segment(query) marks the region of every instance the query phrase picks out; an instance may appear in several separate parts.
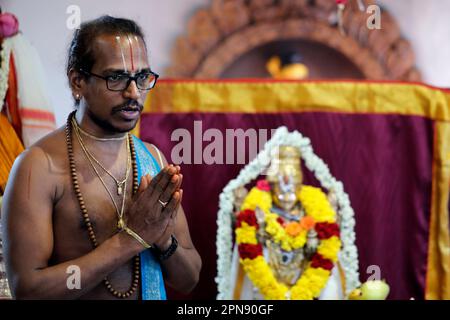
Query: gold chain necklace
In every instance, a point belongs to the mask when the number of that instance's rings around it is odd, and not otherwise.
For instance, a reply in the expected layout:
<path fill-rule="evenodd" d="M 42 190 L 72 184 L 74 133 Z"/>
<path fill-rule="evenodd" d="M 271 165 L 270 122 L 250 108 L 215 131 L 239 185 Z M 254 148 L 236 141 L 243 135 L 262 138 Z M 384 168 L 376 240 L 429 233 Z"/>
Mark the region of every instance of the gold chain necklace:
<path fill-rule="evenodd" d="M 95 161 L 99 167 L 103 169 L 115 182 L 117 187 L 117 194 L 120 195 L 122 194 L 124 185 L 128 179 L 129 173 L 129 165 L 127 164 L 126 174 L 125 175 L 125 179 L 121 181 L 117 180 L 112 173 L 103 166 L 93 155 L 85 146 L 85 151 L 91 159 Z M 81 137 L 80 132 L 83 132 L 81 128 L 74 117 L 72 120 L 75 130 L 76 133 L 79 141 L 81 140 L 82 141 Z M 129 152 L 128 148 L 129 148 L 128 144 L 127 143 L 127 156 Z M 127 138 L 128 134 L 124 136 Z M 121 141 L 124 138 L 120 138 Z"/>
<path fill-rule="evenodd" d="M 75 131 L 76 137 L 80 144 L 85 156 L 91 165 L 94 171 L 100 180 L 102 184 L 106 190 L 112 201 L 117 212 L 118 220 L 117 226 L 119 230 L 123 229 L 125 225 L 123 217 L 125 201 L 126 199 L 126 190 L 127 186 L 126 182 L 128 179 L 130 168 L 131 158 L 129 150 L 129 145 L 127 142 L 127 170 L 124 189 L 121 207 L 119 212 L 119 209 L 114 198 L 103 179 L 99 173 L 91 159 L 92 155 L 90 154 L 79 133 L 76 129 Z M 76 122 L 73 117 L 71 122 Z M 75 123 L 72 124 L 75 126 Z"/>
<path fill-rule="evenodd" d="M 91 138 L 98 141 L 116 141 L 123 140 L 127 138 L 127 135 L 122 136 L 124 137 L 106 138 L 101 138 L 93 135 L 83 130 L 77 123 L 77 128 L 82 134 Z M 75 121 L 76 123 L 76 120 Z"/>

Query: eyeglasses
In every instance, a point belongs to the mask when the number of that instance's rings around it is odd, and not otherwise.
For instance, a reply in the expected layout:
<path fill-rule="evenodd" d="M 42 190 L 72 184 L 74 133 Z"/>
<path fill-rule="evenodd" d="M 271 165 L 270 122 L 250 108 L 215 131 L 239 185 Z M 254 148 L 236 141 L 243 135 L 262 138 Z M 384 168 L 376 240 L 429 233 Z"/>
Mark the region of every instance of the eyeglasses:
<path fill-rule="evenodd" d="M 106 81 L 107 89 L 111 91 L 122 91 L 127 89 L 132 81 L 136 81 L 135 82 L 139 90 L 148 90 L 152 89 L 155 85 L 159 75 L 151 71 L 148 71 L 136 74 L 135 76 L 131 76 L 126 74 L 116 74 L 107 76 L 103 76 L 90 72 L 80 69 L 80 73 L 81 72 L 87 75 L 97 77 Z"/>

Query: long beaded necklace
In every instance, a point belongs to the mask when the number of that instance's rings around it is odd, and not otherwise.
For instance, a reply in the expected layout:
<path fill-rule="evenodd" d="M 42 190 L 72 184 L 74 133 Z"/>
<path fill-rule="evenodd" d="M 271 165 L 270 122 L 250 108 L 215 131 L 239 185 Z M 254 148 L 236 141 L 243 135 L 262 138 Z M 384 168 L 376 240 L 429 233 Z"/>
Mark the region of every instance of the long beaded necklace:
<path fill-rule="evenodd" d="M 98 247 L 98 242 L 95 235 L 81 191 L 78 180 L 72 142 L 72 125 L 71 120 L 75 113 L 75 110 L 68 117 L 65 129 L 66 139 L 71 177 L 73 186 L 82 214 L 84 222 L 87 228 L 90 240 L 94 248 Z M 105 277 L 103 281 L 105 286 L 111 294 L 118 298 L 129 298 L 137 289 L 139 284 L 140 274 L 140 259 L 138 254 L 134 258 L 134 268 L 132 284 L 129 290 L 125 292 L 120 292 L 114 289 L 108 279 Z M 133 194 L 136 194 L 138 189 L 138 177 L 136 159 L 136 154 L 133 141 L 131 136 L 128 136 L 128 142 L 130 147 L 133 172 Z"/>

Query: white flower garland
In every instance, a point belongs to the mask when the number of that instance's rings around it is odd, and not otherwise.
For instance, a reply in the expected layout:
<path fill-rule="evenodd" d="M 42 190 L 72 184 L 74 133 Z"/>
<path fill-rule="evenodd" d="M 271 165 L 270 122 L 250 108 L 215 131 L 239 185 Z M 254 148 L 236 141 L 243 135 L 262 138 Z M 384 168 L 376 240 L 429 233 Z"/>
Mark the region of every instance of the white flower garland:
<path fill-rule="evenodd" d="M 349 295 L 351 291 L 360 286 L 358 266 L 358 253 L 354 242 L 356 237 L 354 230 L 355 223 L 353 210 L 350 204 L 350 200 L 344 189 L 342 182 L 336 180 L 331 174 L 327 165 L 314 153 L 309 138 L 303 137 L 299 131 L 289 132 L 284 126 L 277 129 L 273 136 L 265 145 L 256 158 L 243 168 L 235 179 L 231 180 L 223 190 L 219 197 L 219 209 L 217 217 L 217 227 L 218 225 L 216 244 L 218 257 L 217 262 L 217 276 L 215 280 L 218 286 L 218 292 L 217 299 L 231 300 L 233 296 L 231 289 L 232 249 L 232 217 L 234 209 L 233 204 L 235 200 L 233 191 L 239 187 L 244 186 L 257 178 L 267 167 L 270 162 L 271 151 L 282 145 L 290 145 L 298 148 L 307 168 L 311 170 L 324 188 L 335 192 L 339 209 L 337 213 L 340 218 L 340 235 L 343 247 L 340 253 L 340 260 L 345 273 L 346 285 L 345 296 Z"/>
<path fill-rule="evenodd" d="M 2 45 L 2 49 L 0 53 L 0 59 L 1 63 L 0 70 L 0 112 L 1 112 L 8 87 L 9 68 L 11 48 L 10 41 L 7 37 L 3 41 Z"/>

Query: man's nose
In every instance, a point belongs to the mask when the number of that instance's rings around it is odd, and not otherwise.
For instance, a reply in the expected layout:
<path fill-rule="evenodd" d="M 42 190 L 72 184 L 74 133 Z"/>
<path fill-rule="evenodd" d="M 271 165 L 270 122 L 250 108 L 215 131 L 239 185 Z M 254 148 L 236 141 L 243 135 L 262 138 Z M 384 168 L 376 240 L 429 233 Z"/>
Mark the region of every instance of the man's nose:
<path fill-rule="evenodd" d="M 139 90 L 135 81 L 136 80 L 132 80 L 124 92 L 125 97 L 130 99 L 137 100 L 140 98 L 140 90 Z"/>

